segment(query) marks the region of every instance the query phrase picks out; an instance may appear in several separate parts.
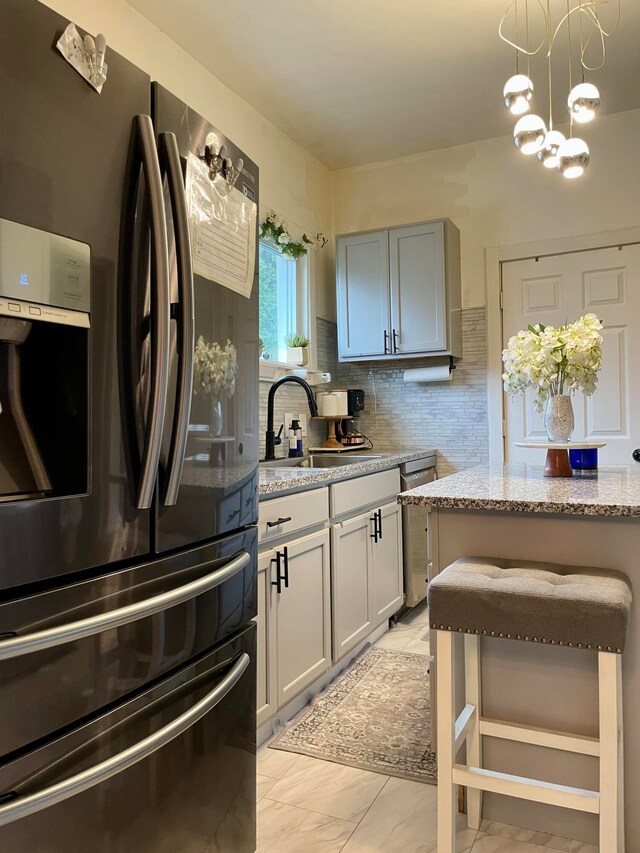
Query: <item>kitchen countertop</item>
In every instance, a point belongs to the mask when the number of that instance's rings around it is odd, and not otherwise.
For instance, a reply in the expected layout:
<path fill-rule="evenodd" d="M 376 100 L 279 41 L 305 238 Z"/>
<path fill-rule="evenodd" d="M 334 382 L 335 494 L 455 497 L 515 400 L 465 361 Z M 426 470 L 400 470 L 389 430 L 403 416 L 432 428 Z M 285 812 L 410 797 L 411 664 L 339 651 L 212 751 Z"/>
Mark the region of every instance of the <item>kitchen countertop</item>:
<path fill-rule="evenodd" d="M 474 509 L 482 510 L 618 517 L 640 517 L 640 466 L 607 466 L 599 469 L 597 477 L 543 478 L 543 467 L 519 463 L 502 466 L 483 465 L 469 469 L 399 495 L 398 500 L 401 504 L 421 505 L 430 508 Z"/>
<path fill-rule="evenodd" d="M 383 458 L 372 459 L 330 468 L 272 468 L 260 467 L 259 476 L 259 495 L 261 500 L 278 495 L 295 491 L 300 491 L 393 468 L 407 462 L 437 454 L 435 449 L 392 450 L 388 451 L 375 449 L 368 451 L 364 451 L 363 455 L 369 454 L 382 455 Z M 349 455 L 357 455 L 356 451 Z"/>

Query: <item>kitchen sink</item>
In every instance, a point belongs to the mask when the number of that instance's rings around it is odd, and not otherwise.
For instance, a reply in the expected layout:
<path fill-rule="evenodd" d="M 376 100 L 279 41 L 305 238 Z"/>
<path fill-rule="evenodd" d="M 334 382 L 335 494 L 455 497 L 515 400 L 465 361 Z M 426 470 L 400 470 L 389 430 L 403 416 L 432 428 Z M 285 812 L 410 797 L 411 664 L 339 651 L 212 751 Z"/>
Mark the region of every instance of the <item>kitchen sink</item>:
<path fill-rule="evenodd" d="M 295 458 L 286 458 L 259 462 L 262 468 L 315 468 L 313 469 L 339 467 L 383 458 L 383 454 L 316 454 Z"/>

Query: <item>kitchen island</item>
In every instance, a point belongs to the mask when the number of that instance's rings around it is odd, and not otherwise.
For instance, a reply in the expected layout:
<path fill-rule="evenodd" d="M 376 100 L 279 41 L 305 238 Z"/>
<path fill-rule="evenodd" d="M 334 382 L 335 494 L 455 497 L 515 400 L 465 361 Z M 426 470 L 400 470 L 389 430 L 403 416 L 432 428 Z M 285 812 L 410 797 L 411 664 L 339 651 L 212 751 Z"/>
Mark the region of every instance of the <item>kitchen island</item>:
<path fill-rule="evenodd" d="M 601 468 L 597 475 L 560 479 L 543 478 L 543 466 L 521 465 L 479 466 L 399 495 L 399 503 L 424 506 L 434 573 L 439 571 L 461 556 L 474 556 L 544 561 L 616 569 L 627 574 L 634 589 L 640 589 L 640 465 Z M 597 661 L 595 652 L 483 637 L 483 716 L 591 736 L 598 735 Z M 626 850 L 630 853 L 640 853 L 640 707 L 640 678 L 638 622 L 633 610 L 622 664 L 624 697 Z M 485 766 L 493 769 L 594 790 L 598 787 L 598 759 L 485 738 Z M 597 844 L 597 816 L 485 793 L 483 817 Z"/>

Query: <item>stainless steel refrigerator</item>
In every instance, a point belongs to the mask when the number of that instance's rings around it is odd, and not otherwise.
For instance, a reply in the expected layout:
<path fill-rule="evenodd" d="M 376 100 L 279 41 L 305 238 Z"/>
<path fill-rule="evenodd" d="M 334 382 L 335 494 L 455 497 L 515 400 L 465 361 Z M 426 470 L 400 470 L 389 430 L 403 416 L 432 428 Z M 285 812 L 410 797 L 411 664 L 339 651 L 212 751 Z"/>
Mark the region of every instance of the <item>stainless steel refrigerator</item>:
<path fill-rule="evenodd" d="M 223 134 L 108 46 L 108 79 L 98 95 L 62 57 L 54 45 L 69 22 L 35 0 L 0 0 L 0 101 L 2 108 L 0 151 L 0 850 L 52 853 L 159 851 L 250 853 L 255 849 L 255 651 L 258 423 L 258 344 L 257 281 L 249 298 L 193 273 L 184 183 L 187 155 L 203 156 L 211 131 L 225 144 L 232 162 L 245 161 L 237 186 L 258 205 L 258 167 Z M 194 346 L 200 335 L 207 342 L 234 346 L 233 380 L 218 400 L 193 390 Z"/>

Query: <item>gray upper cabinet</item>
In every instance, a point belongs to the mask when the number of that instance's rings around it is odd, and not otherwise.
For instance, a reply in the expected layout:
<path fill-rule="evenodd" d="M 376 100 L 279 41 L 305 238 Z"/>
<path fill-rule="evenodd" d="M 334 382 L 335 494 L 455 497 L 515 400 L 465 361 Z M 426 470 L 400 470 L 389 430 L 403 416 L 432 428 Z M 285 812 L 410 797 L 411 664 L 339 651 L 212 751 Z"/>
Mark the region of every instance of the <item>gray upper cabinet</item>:
<path fill-rule="evenodd" d="M 338 284 L 337 298 L 339 350 L 340 356 L 351 359 L 383 355 L 388 346 L 390 310 L 389 275 L 389 251 L 388 230 L 338 238 Z"/>
<path fill-rule="evenodd" d="M 389 255 L 390 261 L 392 348 L 394 353 L 404 354 L 441 351 L 446 350 L 446 299 L 444 273 L 444 230 L 442 222 L 389 230 Z"/>
<path fill-rule="evenodd" d="M 461 355 L 461 299 L 459 231 L 453 223 L 447 219 L 371 232 L 337 237 L 338 348 L 340 361 L 374 360 Z"/>

